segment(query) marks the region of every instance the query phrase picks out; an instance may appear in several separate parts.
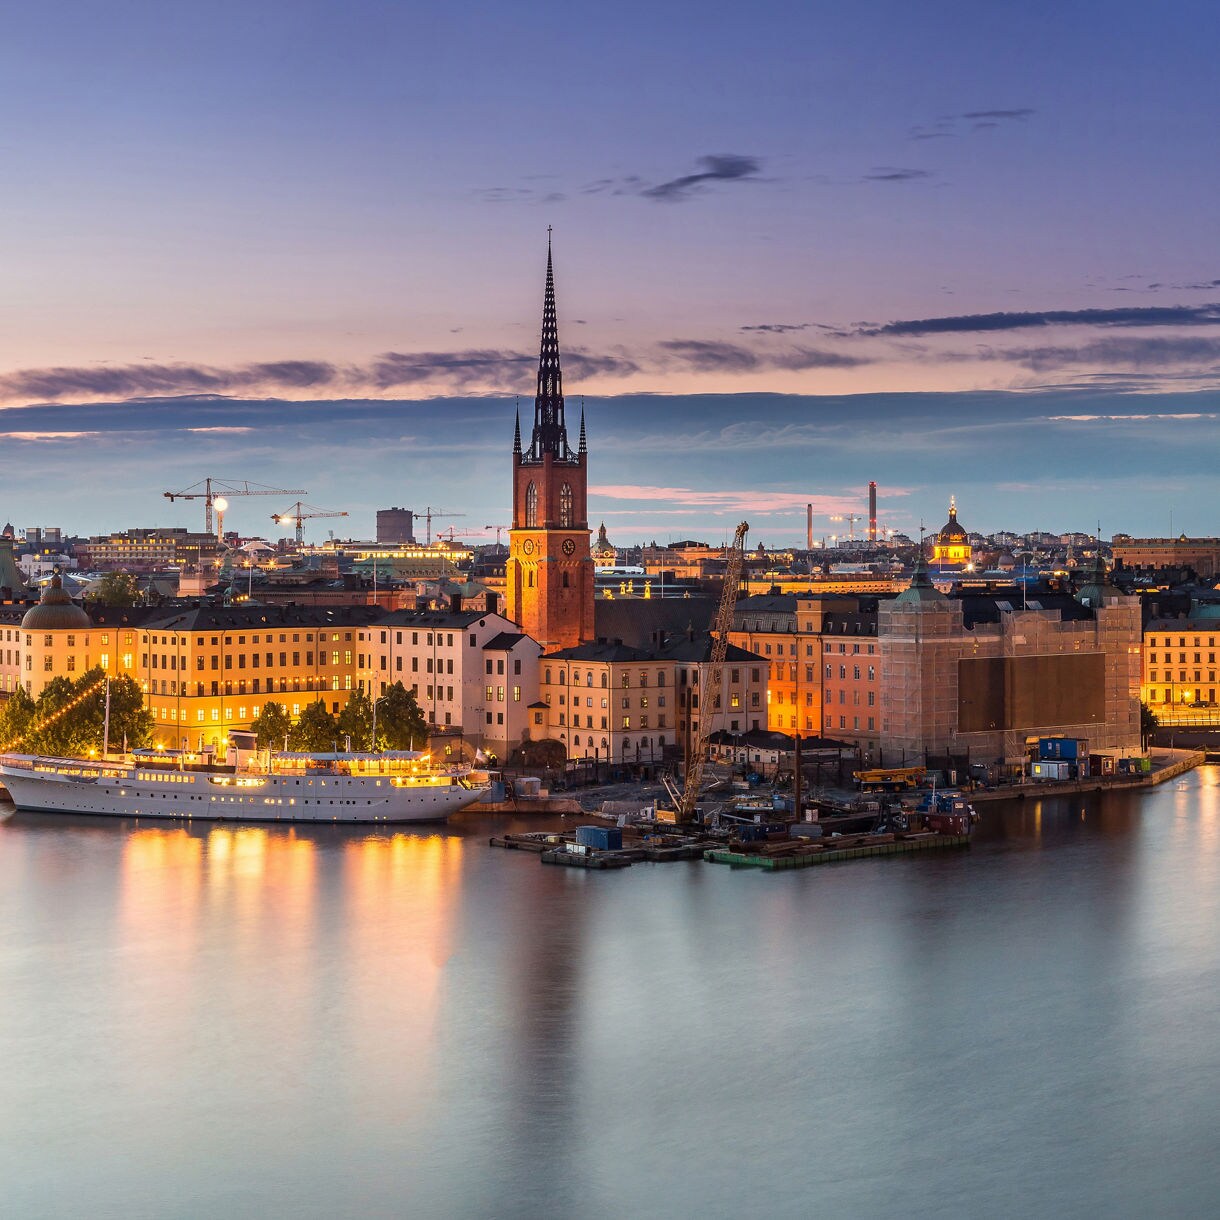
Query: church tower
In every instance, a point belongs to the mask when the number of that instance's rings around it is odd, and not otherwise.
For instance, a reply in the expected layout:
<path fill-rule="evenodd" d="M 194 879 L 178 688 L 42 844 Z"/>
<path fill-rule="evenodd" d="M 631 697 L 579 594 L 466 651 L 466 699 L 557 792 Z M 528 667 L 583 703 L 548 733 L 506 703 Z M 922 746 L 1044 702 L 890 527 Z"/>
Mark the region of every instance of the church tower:
<path fill-rule="evenodd" d="M 507 616 L 550 652 L 594 639 L 594 573 L 587 516 L 587 450 L 583 409 L 577 450 L 570 449 L 566 427 L 549 231 L 542 331 L 532 434 L 528 447 L 523 449 L 518 413 L 513 452 L 513 514 L 507 570 Z"/>

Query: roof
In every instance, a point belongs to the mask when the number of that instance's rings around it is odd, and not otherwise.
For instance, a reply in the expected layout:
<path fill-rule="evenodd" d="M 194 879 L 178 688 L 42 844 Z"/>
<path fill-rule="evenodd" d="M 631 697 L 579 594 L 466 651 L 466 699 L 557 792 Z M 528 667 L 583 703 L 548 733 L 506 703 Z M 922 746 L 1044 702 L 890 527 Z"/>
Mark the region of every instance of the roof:
<path fill-rule="evenodd" d="M 380 607 L 367 605 L 313 606 L 299 606 L 291 604 L 224 606 L 201 604 L 162 608 L 141 625 L 149 630 L 190 631 L 301 627 L 364 627 L 383 620 L 384 615 Z"/>
<path fill-rule="evenodd" d="M 710 663 L 713 640 L 710 632 L 696 634 L 693 638 L 688 634 L 683 634 L 668 641 L 656 652 L 657 659 L 691 663 Z M 763 659 L 756 654 L 731 643 L 727 646 L 725 658 L 726 662 L 742 662 L 759 661 Z"/>
<path fill-rule="evenodd" d="M 651 651 L 624 644 L 621 640 L 606 640 L 604 639 L 544 654 L 544 660 L 563 660 L 602 663 L 628 663 L 652 661 L 660 659 Z"/>
<path fill-rule="evenodd" d="M 27 611 L 21 620 L 21 629 L 28 631 L 67 630 L 88 630 L 93 624 L 85 610 L 73 602 L 67 591 L 63 589 L 61 577 L 57 573 L 43 590 L 40 601 Z"/>
<path fill-rule="evenodd" d="M 506 631 L 499 633 L 483 645 L 483 649 L 489 651 L 510 651 L 522 640 L 531 638 L 523 633 Z"/>

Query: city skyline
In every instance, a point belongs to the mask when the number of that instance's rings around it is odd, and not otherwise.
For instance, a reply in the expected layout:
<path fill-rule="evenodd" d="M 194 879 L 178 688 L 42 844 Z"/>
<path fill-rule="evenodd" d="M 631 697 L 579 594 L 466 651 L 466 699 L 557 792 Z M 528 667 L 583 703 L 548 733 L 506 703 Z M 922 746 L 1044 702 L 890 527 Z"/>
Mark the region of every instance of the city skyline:
<path fill-rule="evenodd" d="M 0 57 L 13 189 L 0 204 L 9 240 L 6 326 L 0 330 L 0 435 L 9 456 L 7 516 L 97 518 L 103 527 L 194 521 L 154 500 L 207 474 L 309 488 L 313 500 L 360 515 L 390 503 L 445 503 L 477 526 L 507 518 L 496 462 L 508 439 L 513 395 L 531 398 L 544 229 L 555 224 L 560 324 L 569 397 L 586 396 L 598 449 L 590 471 L 590 513 L 629 541 L 729 533 L 739 512 L 757 517 L 755 536 L 783 545 L 804 539 L 804 503 L 814 502 L 819 537 L 878 480 L 886 523 L 909 533 L 938 523 L 953 492 L 972 528 L 1088 529 L 1207 532 L 1218 505 L 1205 461 L 1220 413 L 1220 277 L 1212 207 L 1220 172 L 1206 155 L 1215 118 L 1208 54 L 1220 15 L 1203 3 L 1175 3 L 1151 27 L 1138 3 L 1098 6 L 1006 14 L 942 2 L 918 11 L 890 0 L 862 10 L 663 6 L 577 14 L 544 3 L 516 12 L 269 3 L 167 12 L 142 5 L 58 23 L 53 8 L 20 12 Z M 97 494 L 97 462 L 125 469 Z M 233 527 L 261 533 L 257 515 L 237 509 Z M 1130 84 L 1155 71 L 1156 94 Z"/>

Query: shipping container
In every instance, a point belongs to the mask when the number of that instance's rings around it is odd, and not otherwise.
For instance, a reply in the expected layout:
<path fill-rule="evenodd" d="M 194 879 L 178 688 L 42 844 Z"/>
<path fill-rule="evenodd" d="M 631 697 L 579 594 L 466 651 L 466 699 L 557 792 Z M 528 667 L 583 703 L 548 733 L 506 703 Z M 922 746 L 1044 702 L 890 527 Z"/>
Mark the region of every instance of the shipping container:
<path fill-rule="evenodd" d="M 1040 739 L 1038 745 L 1038 755 L 1040 760 L 1067 760 L 1074 761 L 1078 759 L 1082 752 L 1080 748 L 1084 743 L 1078 739 L 1053 737 Z"/>
<path fill-rule="evenodd" d="M 604 851 L 611 850 L 616 851 L 622 849 L 622 832 L 620 828 L 614 827 L 590 826 L 581 826 L 576 829 L 577 843 L 582 846 L 594 850 Z"/>

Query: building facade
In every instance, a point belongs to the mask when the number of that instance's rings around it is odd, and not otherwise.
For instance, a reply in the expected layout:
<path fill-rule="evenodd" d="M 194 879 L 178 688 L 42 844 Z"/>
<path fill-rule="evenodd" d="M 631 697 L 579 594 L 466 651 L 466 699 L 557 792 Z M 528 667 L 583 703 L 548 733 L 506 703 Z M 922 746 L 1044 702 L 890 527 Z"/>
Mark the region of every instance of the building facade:
<path fill-rule="evenodd" d="M 570 448 L 566 426 L 551 252 L 548 245 L 542 333 L 533 426 L 529 445 L 523 449 L 518 417 L 513 448 L 513 512 L 506 569 L 507 616 L 547 651 L 574 647 L 594 637 L 594 573 L 587 508 L 587 447 L 583 412 L 577 449 Z"/>

